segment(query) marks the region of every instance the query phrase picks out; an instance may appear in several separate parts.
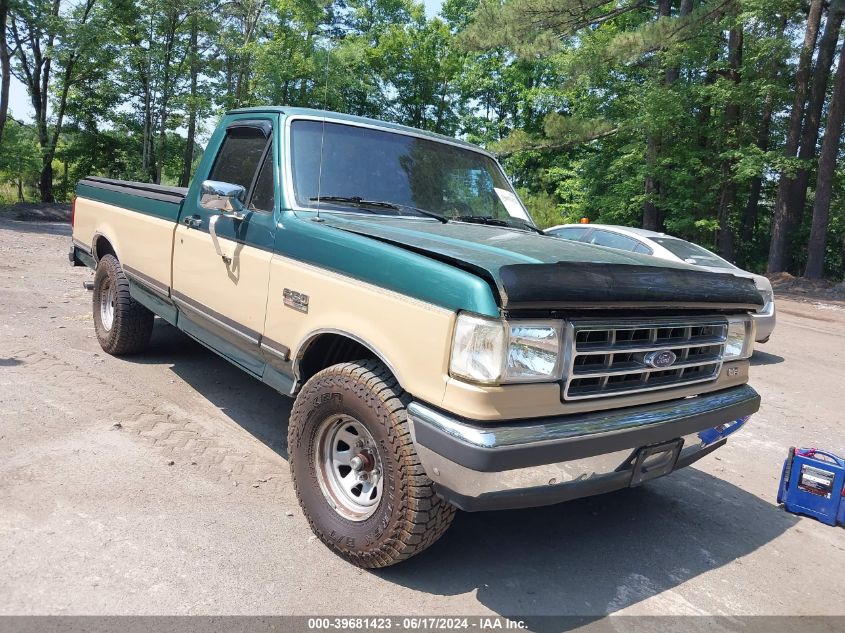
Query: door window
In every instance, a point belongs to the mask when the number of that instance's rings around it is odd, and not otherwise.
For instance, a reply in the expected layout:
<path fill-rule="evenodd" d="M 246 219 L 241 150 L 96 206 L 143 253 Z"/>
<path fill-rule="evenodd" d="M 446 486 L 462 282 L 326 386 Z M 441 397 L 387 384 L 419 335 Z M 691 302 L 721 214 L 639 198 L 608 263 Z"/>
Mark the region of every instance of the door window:
<path fill-rule="evenodd" d="M 243 186 L 247 193 L 246 200 L 251 200 L 250 207 L 260 208 L 259 204 L 267 207 L 266 210 L 272 210 L 273 184 L 272 154 L 270 150 L 272 142 L 268 126 L 237 125 L 228 129 L 208 179 Z M 259 195 L 256 186 L 263 175 L 262 190 Z M 268 195 L 270 200 L 269 207 L 267 203 Z M 263 168 L 269 160 L 270 165 Z M 259 166 L 263 167 L 259 175 Z"/>

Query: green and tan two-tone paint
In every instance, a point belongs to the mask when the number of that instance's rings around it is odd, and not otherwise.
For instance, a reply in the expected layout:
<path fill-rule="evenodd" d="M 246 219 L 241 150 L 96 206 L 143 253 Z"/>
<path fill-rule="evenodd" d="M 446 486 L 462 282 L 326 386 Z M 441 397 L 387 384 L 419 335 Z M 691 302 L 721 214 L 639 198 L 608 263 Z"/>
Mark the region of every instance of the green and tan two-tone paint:
<path fill-rule="evenodd" d="M 463 143 L 400 126 L 337 114 L 291 108 L 253 108 L 228 113 L 211 138 L 190 188 L 182 189 L 88 178 L 77 186 L 73 242 L 83 260 L 94 266 L 104 247 L 113 250 L 128 275 L 134 298 L 202 343 L 286 394 L 298 387 L 297 363 L 312 342 L 325 333 L 341 334 L 364 345 L 389 366 L 405 390 L 417 398 L 468 419 L 489 420 L 536 417 L 640 404 L 716 390 L 747 382 L 747 362 L 726 363 L 718 379 L 710 383 L 615 398 L 605 403 L 593 401 L 561 402 L 559 383 L 480 387 L 449 377 L 448 362 L 456 315 L 461 310 L 494 317 L 508 315 L 508 275 L 522 266 L 555 266 L 562 262 L 588 262 L 601 266 L 645 266 L 684 270 L 682 265 L 500 227 L 457 223 L 444 224 L 429 218 L 395 218 L 359 213 L 329 213 L 296 207 L 290 192 L 289 126 L 298 119 L 325 118 L 350 125 L 377 127 L 403 134 L 422 135 L 449 143 Z M 270 123 L 276 189 L 273 211 L 250 211 L 242 222 L 220 217 L 215 225 L 223 258 L 217 252 L 207 225 L 213 213 L 199 206 L 201 183 L 208 177 L 229 125 L 255 121 Z M 753 307 L 746 296 L 728 307 L 735 312 Z"/>

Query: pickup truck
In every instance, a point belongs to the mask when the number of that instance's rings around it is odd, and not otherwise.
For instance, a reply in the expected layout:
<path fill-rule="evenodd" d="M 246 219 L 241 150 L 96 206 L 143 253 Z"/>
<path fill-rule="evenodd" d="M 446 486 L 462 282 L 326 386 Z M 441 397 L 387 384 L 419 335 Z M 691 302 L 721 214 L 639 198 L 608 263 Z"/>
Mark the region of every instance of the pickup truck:
<path fill-rule="evenodd" d="M 690 464 L 719 447 L 759 408 L 759 395 L 746 384 L 755 331 L 751 314 L 763 301 L 751 281 L 642 255 L 547 237 L 538 230 L 493 155 L 462 141 L 394 124 L 321 111 L 263 106 L 228 112 L 212 136 L 189 189 L 89 177 L 77 184 L 70 262 L 94 268 L 93 317 L 98 343 L 111 355 L 140 353 L 149 342 L 155 315 L 281 393 L 295 398 L 288 426 L 289 462 L 297 499 L 315 534 L 334 552 L 365 569 L 391 565 L 424 550 L 445 532 L 458 508 L 467 511 L 540 506 L 637 485 Z"/>

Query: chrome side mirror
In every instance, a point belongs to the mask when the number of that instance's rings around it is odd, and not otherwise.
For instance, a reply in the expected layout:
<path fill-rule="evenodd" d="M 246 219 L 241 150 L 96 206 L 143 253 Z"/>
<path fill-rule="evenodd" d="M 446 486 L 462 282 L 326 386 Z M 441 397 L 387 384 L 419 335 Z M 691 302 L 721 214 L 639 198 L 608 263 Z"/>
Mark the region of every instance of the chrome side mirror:
<path fill-rule="evenodd" d="M 243 186 L 219 181 L 206 180 L 201 184 L 200 205 L 203 209 L 215 211 L 219 211 L 236 219 L 243 219 L 245 207 L 246 190 Z"/>

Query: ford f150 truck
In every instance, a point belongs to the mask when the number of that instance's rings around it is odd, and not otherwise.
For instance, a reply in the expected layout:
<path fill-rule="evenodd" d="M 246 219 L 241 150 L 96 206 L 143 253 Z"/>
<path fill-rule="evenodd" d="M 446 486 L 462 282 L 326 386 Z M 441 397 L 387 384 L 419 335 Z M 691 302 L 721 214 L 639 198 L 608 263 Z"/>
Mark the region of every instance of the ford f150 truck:
<path fill-rule="evenodd" d="M 295 401 L 288 425 L 289 461 L 297 498 L 315 534 L 332 550 L 360 567 L 385 567 L 420 552 L 445 532 L 458 508 L 469 511 L 538 506 L 636 485 L 688 465 L 719 447 L 759 408 L 759 395 L 745 383 L 755 334 L 751 313 L 763 303 L 752 281 L 640 255 L 541 235 L 493 155 L 467 143 L 398 125 L 326 112 L 280 107 L 230 111 L 212 136 L 189 189 L 89 177 L 77 184 L 70 261 L 94 268 L 93 313 L 97 338 L 106 353 L 140 353 L 149 341 L 155 315 Z"/>

